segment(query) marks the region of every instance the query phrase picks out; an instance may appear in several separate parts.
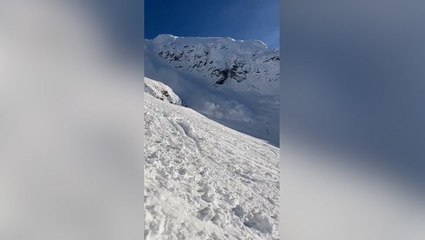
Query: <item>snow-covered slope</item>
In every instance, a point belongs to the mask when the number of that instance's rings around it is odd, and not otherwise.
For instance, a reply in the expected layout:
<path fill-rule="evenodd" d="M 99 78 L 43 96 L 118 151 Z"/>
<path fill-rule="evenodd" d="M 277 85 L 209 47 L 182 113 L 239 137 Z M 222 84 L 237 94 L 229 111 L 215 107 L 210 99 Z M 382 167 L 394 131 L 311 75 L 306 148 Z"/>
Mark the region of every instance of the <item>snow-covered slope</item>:
<path fill-rule="evenodd" d="M 279 150 L 263 141 L 228 128 L 202 115 L 191 109 L 161 100 L 156 93 L 145 88 L 145 171 L 145 239 L 279 239 L 278 229 L 279 157 Z M 155 85 L 154 80 L 144 79 L 150 85 Z"/>
<path fill-rule="evenodd" d="M 144 86 L 145 92 L 152 96 L 161 100 L 166 101 L 173 104 L 181 105 L 181 103 L 182 103 L 180 99 L 174 92 L 171 88 L 166 85 L 162 83 L 148 78 L 144 78 Z"/>
<path fill-rule="evenodd" d="M 278 145 L 279 139 L 279 123 L 278 119 L 279 105 L 279 69 L 280 59 L 278 50 L 269 49 L 265 44 L 259 41 L 244 41 L 225 38 L 178 37 L 164 34 L 159 36 L 152 40 L 145 40 L 145 72 L 146 76 L 167 84 L 176 91 L 185 105 L 225 125 L 237 130 L 269 141 L 274 145 Z"/>

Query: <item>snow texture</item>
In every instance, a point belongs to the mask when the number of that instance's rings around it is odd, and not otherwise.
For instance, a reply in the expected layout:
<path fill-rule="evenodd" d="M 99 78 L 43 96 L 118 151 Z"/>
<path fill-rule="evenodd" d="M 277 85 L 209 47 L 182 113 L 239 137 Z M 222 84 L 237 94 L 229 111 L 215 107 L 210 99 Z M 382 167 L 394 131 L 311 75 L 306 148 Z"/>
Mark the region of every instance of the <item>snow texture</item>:
<path fill-rule="evenodd" d="M 146 78 L 147 88 L 145 84 L 145 148 L 145 239 L 279 239 L 278 221 L 279 217 L 278 197 L 279 189 L 279 149 L 264 141 L 231 129 L 214 121 L 191 109 L 174 103 L 177 98 L 168 87 Z M 155 87 L 160 85 L 162 89 L 166 89 L 173 100 L 167 102 Z"/>

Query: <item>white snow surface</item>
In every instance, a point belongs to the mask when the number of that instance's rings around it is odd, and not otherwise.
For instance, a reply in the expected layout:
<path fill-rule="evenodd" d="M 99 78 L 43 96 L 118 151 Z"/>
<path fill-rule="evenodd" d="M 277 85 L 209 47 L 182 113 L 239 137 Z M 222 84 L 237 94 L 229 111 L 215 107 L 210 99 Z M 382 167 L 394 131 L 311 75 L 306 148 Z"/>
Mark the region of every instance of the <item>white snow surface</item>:
<path fill-rule="evenodd" d="M 145 92 L 161 100 L 166 101 L 173 104 L 181 105 L 181 100 L 174 92 L 171 88 L 166 85 L 162 83 L 148 78 L 144 78 L 144 84 Z"/>
<path fill-rule="evenodd" d="M 280 58 L 278 50 L 270 49 L 260 41 L 251 41 L 235 40 L 231 38 L 209 37 L 179 37 L 166 34 L 162 34 L 152 40 L 145 40 L 145 76 L 167 84 L 179 95 L 184 105 L 195 110 L 212 119 L 236 130 L 267 141 L 276 146 L 279 146 L 279 88 Z"/>
<path fill-rule="evenodd" d="M 162 100 L 152 91 L 145 87 L 145 149 L 145 239 L 279 239 L 279 209 L 278 205 L 279 195 L 279 149 L 261 140 L 226 127 L 188 108 Z M 144 79 L 150 85 L 157 85 L 154 80 Z"/>

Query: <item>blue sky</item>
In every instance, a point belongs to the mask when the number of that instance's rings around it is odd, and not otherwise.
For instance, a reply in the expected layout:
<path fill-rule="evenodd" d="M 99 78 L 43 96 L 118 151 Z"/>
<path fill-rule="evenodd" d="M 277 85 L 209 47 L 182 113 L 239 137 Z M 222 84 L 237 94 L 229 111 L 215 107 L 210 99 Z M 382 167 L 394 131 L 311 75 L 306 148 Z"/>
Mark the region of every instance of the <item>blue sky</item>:
<path fill-rule="evenodd" d="M 231 37 L 236 39 L 249 40 L 260 40 L 264 42 L 269 46 L 273 48 L 279 48 L 279 0 L 183 0 L 179 1 L 173 0 L 145 0 L 145 38 L 151 39 L 162 33 L 171 34 L 178 36 L 224 37 Z"/>

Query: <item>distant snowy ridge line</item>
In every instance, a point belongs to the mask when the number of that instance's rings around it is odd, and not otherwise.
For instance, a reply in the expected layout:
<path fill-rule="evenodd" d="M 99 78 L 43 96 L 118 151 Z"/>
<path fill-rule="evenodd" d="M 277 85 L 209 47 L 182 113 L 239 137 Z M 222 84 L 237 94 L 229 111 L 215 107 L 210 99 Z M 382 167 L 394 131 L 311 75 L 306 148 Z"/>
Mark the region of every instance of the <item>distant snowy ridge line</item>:
<path fill-rule="evenodd" d="M 172 34 L 161 34 L 154 38 L 159 40 L 162 39 L 174 39 L 174 40 L 178 38 L 183 39 L 203 39 L 211 41 L 232 41 L 240 43 L 251 43 L 259 47 L 269 49 L 269 47 L 263 41 L 259 40 L 242 40 L 238 39 L 238 40 L 231 37 L 194 37 L 190 36 L 186 37 L 176 36 Z M 276 51 L 278 50 L 276 49 L 271 49 Z"/>

